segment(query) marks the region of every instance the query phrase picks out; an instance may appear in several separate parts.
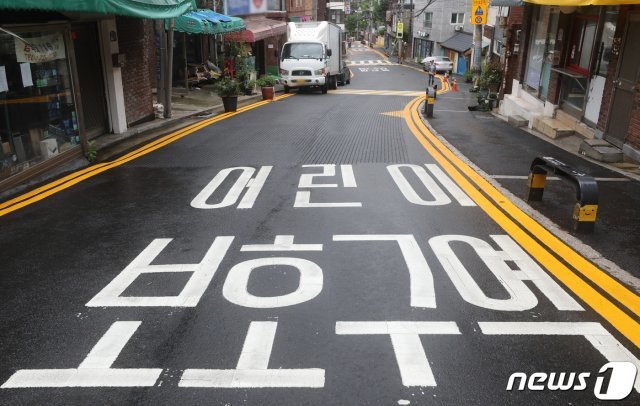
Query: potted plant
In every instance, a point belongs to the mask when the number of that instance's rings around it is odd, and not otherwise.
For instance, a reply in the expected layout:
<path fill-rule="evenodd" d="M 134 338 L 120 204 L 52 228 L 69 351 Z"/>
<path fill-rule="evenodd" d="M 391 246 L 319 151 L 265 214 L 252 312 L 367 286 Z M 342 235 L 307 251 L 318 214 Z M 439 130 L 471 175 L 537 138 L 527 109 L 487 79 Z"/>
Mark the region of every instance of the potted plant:
<path fill-rule="evenodd" d="M 262 95 L 264 100 L 273 100 L 274 96 L 274 87 L 277 81 L 275 77 L 270 75 L 266 75 L 257 80 L 257 85 L 261 87 Z"/>
<path fill-rule="evenodd" d="M 225 77 L 216 84 L 215 89 L 217 93 L 222 99 L 224 107 L 225 112 L 235 112 L 237 108 L 237 100 L 240 93 L 240 87 L 238 82 L 227 77 Z"/>
<path fill-rule="evenodd" d="M 473 81 L 473 73 L 471 69 L 467 69 L 465 73 L 465 82 L 468 83 L 472 83 Z"/>

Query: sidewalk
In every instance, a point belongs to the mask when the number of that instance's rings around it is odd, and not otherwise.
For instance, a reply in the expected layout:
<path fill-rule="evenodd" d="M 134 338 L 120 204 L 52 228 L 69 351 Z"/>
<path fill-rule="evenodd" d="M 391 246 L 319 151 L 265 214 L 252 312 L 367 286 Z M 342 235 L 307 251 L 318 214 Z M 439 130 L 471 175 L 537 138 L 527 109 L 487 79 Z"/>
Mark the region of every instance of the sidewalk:
<path fill-rule="evenodd" d="M 467 106 L 477 104 L 476 96 L 468 91 L 469 86 L 458 80 L 458 93 L 450 92 L 437 98 L 435 107 L 434 118 L 428 121 L 436 133 L 458 150 L 496 182 L 520 199 L 524 198 L 530 164 L 536 156 L 552 156 L 570 165 L 579 171 L 588 173 L 597 178 L 600 196 L 595 230 L 594 234 L 577 234 L 572 231 L 572 212 L 575 201 L 575 193 L 572 186 L 561 180 L 548 180 L 545 188 L 543 200 L 528 205 L 560 227 L 560 231 L 571 245 L 587 244 L 596 251 L 588 254 L 589 259 L 615 274 L 616 267 L 600 257 L 597 253 L 610 260 L 636 277 L 640 277 L 640 171 L 633 162 L 628 162 L 624 169 L 596 162 L 577 154 L 581 138 L 576 136 L 558 140 L 553 140 L 529 130 L 513 127 L 495 113 L 469 112 Z M 626 277 L 626 282 L 635 285 L 638 281 Z M 581 251 L 589 253 L 588 247 L 582 247 Z M 640 285 L 636 285 L 636 290 L 640 292 Z M 545 224 L 549 228 L 555 228 L 550 224 Z"/>
<path fill-rule="evenodd" d="M 166 134 L 183 128 L 204 118 L 224 112 L 221 98 L 214 92 L 211 86 L 205 86 L 198 90 L 190 90 L 188 96 L 183 89 L 174 89 L 172 97 L 172 117 L 167 119 L 159 118 L 129 128 L 122 134 L 104 134 L 94 139 L 96 149 L 98 153 L 95 163 L 107 160 L 113 157 Z M 79 157 L 15 187 L 0 193 L 0 201 L 7 200 L 52 180 L 91 165 L 84 157 Z M 248 96 L 239 96 L 238 107 L 262 100 L 262 96 L 258 88 L 257 94 Z M 282 93 L 282 86 L 276 84 L 276 93 Z"/>

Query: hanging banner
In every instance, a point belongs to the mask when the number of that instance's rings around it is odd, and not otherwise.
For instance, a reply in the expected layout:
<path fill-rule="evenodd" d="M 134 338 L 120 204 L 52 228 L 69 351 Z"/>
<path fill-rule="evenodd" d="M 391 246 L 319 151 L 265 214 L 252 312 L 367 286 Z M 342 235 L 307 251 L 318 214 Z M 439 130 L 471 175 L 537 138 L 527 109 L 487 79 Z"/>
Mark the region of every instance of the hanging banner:
<path fill-rule="evenodd" d="M 14 39 L 17 62 L 22 63 L 35 63 L 46 62 L 54 60 L 66 58 L 64 39 L 61 33 L 30 38 L 23 38 L 28 42 L 26 43 L 16 38 Z"/>

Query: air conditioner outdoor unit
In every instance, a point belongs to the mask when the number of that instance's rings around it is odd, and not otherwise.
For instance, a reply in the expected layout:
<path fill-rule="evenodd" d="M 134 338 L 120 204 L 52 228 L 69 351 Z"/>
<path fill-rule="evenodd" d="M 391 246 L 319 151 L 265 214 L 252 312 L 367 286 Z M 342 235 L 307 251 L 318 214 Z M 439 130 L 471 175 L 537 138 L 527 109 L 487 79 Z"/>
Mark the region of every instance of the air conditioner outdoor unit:
<path fill-rule="evenodd" d="M 456 25 L 454 28 L 454 30 L 458 32 L 463 30 L 463 25 Z"/>

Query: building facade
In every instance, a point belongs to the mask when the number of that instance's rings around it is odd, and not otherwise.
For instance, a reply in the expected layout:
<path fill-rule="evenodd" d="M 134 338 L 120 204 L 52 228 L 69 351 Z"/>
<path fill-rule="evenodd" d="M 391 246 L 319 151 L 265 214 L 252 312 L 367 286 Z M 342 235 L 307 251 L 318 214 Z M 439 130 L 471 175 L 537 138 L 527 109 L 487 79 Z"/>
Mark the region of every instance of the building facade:
<path fill-rule="evenodd" d="M 438 55 L 445 55 L 445 51 L 440 44 L 452 37 L 457 33 L 462 32 L 472 33 L 473 27 L 470 22 L 471 0 L 438 0 L 431 2 L 428 0 L 418 0 L 414 2 L 414 16 L 412 25 L 413 49 L 413 57 L 420 60 L 427 56 Z"/>
<path fill-rule="evenodd" d="M 105 15 L 43 11 L 2 10 L 0 22 L 8 32 L 0 33 L 0 190 L 6 189 L 83 154 L 90 140 L 105 133 L 123 133 L 129 126 L 153 117 L 151 88 L 152 78 L 148 66 L 153 63 L 153 39 L 151 22 L 140 19 Z"/>
<path fill-rule="evenodd" d="M 520 29 L 513 27 L 510 33 L 510 43 L 507 49 L 510 54 L 510 68 L 507 75 L 512 78 L 511 89 L 507 88 L 500 108 L 503 115 L 510 116 L 520 116 L 528 120 L 530 126 L 554 138 L 560 131 L 575 131 L 587 138 L 602 138 L 636 159 L 640 159 L 640 99 L 636 90 L 640 85 L 640 61 L 636 50 L 640 45 L 640 5 L 581 6 L 548 6 L 525 3 L 521 14 L 522 24 Z"/>

